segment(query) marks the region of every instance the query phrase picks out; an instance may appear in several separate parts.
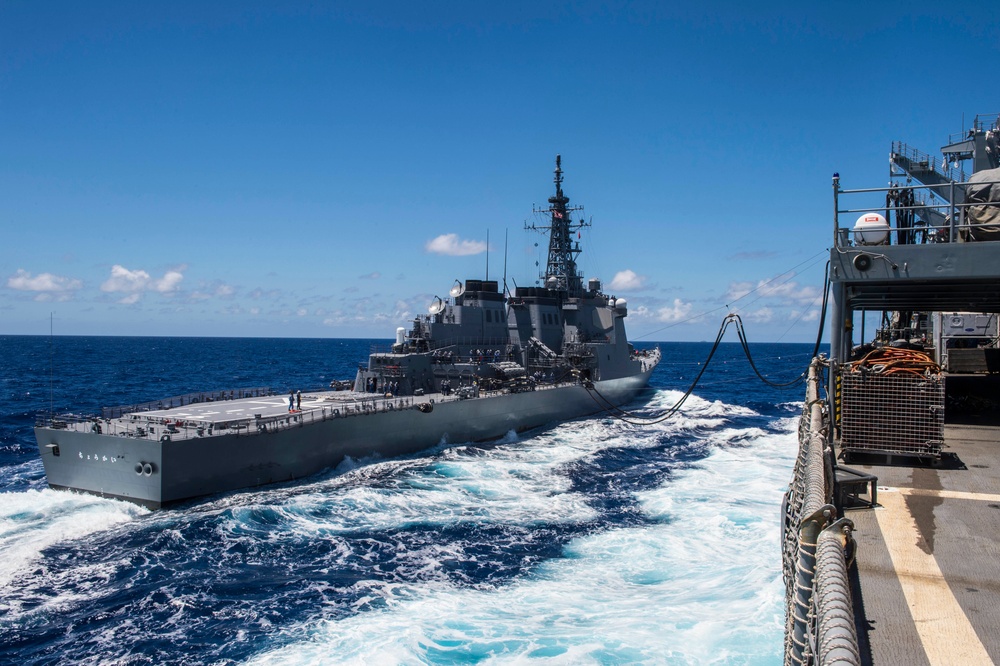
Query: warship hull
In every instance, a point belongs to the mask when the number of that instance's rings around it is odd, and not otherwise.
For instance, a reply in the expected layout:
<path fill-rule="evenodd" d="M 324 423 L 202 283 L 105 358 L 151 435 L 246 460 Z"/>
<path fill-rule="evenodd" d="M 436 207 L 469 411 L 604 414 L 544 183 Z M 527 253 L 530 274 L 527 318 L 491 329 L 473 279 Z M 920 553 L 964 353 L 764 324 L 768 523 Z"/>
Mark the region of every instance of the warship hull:
<path fill-rule="evenodd" d="M 556 385 L 518 393 L 501 393 L 466 399 L 438 394 L 408 400 L 370 398 L 346 402 L 338 392 L 309 393 L 304 408 L 288 414 L 285 397 L 253 398 L 124 415 L 116 421 L 93 422 L 51 423 L 35 427 L 36 437 L 50 487 L 122 499 L 153 508 L 216 493 L 302 479 L 338 465 L 346 458 L 391 457 L 418 452 L 443 443 L 477 442 L 500 438 L 504 435 L 603 411 L 610 403 L 617 406 L 632 401 L 647 384 L 655 362 L 640 373 L 628 377 L 596 382 L 591 389 L 581 384 Z M 233 414 L 253 412 L 254 418 L 231 420 Z"/>
<path fill-rule="evenodd" d="M 397 327 L 395 342 L 386 349 L 372 349 L 366 365 L 360 364 L 354 382 L 333 382 L 339 390 L 274 395 L 269 389 L 248 389 L 181 396 L 142 405 L 105 409 L 100 417 L 52 416 L 36 424 L 36 436 L 49 485 L 129 500 L 153 508 L 211 494 L 301 479 L 338 465 L 346 458 L 391 457 L 419 452 L 442 443 L 480 442 L 515 432 L 612 409 L 635 399 L 661 358 L 659 349 L 638 351 L 628 341 L 624 323 L 629 310 L 625 299 L 604 293 L 599 278 L 584 280 L 575 263 L 581 249 L 573 234 L 589 223 L 571 217 L 583 208 L 569 205 L 562 188 L 561 158 L 557 154 L 550 207 L 535 211 L 548 219 L 530 227 L 549 235 L 549 261 L 537 287 L 516 287 L 513 293 L 495 280 L 468 279 L 451 286 L 446 299 L 435 297 L 426 314 L 414 317 L 409 331 Z"/>

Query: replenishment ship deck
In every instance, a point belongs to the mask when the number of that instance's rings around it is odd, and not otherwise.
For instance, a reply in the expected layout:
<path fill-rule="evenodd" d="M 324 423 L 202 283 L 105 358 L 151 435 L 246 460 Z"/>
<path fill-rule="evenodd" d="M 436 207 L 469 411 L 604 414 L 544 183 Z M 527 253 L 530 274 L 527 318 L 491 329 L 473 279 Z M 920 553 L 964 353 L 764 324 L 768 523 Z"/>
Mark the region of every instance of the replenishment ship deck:
<path fill-rule="evenodd" d="M 783 539 L 787 610 L 785 662 L 789 664 L 1000 664 L 1000 441 L 1000 178 L 997 116 L 976 119 L 972 129 L 943 146 L 944 163 L 896 142 L 891 151 L 891 185 L 887 188 L 845 190 L 834 175 L 834 226 L 828 278 L 832 298 L 829 359 L 815 359 L 810 371 L 796 467 L 785 504 Z M 969 158 L 975 163 L 971 178 L 953 166 Z"/>
<path fill-rule="evenodd" d="M 862 656 L 869 652 L 874 664 L 1000 664 L 1000 555 L 1000 455 L 1000 428 L 995 424 L 945 424 L 945 454 L 939 464 L 923 466 L 880 464 L 853 464 L 852 468 L 878 476 L 875 509 L 848 511 L 858 546 L 856 559 L 859 593 L 855 599 Z"/>

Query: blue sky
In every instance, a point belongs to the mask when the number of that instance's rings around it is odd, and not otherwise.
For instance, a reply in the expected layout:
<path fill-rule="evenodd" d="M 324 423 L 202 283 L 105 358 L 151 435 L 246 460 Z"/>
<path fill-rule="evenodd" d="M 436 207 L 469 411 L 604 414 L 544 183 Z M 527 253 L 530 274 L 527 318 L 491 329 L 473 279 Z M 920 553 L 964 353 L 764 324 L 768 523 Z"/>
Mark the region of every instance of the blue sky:
<path fill-rule="evenodd" d="M 323 337 L 390 337 L 459 279 L 502 276 L 506 233 L 508 283 L 531 286 L 545 260 L 545 238 L 523 229 L 552 191 L 554 156 L 562 153 L 566 193 L 594 225 L 583 232 L 581 270 L 630 303 L 629 334 L 639 340 L 712 340 L 727 309 L 741 313 L 752 341 L 809 341 L 815 337 L 826 250 L 832 236 L 830 175 L 838 170 L 844 187 L 879 187 L 887 181 L 889 143 L 899 139 L 933 153 L 977 114 L 1000 111 L 988 74 L 997 57 L 998 8 L 934 4 L 778 3 L 491 3 L 5 2 L 0 3 L 0 334 L 48 334 L 50 314 L 59 334 Z"/>

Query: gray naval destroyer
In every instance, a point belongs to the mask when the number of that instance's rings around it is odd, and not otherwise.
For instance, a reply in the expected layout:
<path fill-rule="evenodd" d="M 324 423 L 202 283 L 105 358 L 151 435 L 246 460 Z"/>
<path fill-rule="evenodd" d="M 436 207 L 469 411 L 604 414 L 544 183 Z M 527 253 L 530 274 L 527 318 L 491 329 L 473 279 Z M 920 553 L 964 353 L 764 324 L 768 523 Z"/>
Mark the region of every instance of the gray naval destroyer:
<path fill-rule="evenodd" d="M 570 219 L 576 210 L 562 191 L 561 160 L 556 156 L 555 193 L 540 212 L 545 222 L 531 227 L 549 233 L 548 263 L 540 287 L 516 287 L 512 294 L 491 279 L 456 281 L 447 299 L 436 298 L 426 315 L 415 317 L 409 329 L 399 328 L 393 345 L 372 353 L 352 381 L 334 382 L 330 389 L 290 396 L 259 388 L 194 393 L 137 405 L 109 408 L 95 416 L 40 415 L 34 430 L 49 486 L 129 500 L 152 508 L 200 496 L 300 479 L 337 465 L 347 457 L 394 456 L 418 452 L 445 442 L 476 442 L 617 407 L 638 397 L 660 359 L 659 349 L 637 351 L 628 341 L 625 329 L 626 301 L 603 293 L 600 280 L 582 278 L 575 262 L 581 250 L 572 233 L 587 223 Z"/>

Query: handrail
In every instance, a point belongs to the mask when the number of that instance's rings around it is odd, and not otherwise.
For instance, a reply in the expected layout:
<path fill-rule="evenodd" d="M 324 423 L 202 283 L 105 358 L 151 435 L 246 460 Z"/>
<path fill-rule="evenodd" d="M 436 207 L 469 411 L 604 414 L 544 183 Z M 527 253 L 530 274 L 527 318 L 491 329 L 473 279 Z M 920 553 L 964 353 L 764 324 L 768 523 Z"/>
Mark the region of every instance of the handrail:
<path fill-rule="evenodd" d="M 510 348 L 515 347 L 508 338 L 501 337 L 495 338 L 465 336 L 446 338 L 439 340 L 419 339 L 426 344 L 428 351 L 442 350 L 451 347 L 489 346 Z M 370 346 L 370 354 L 393 354 L 392 347 L 396 344 L 394 343 L 384 345 L 375 343 Z M 416 339 L 407 337 L 403 344 L 414 343 Z"/>
<path fill-rule="evenodd" d="M 997 129 L 1000 124 L 1000 114 L 977 114 L 974 118 L 972 124 L 972 129 L 976 131 L 983 131 L 989 129 Z M 969 138 L 968 131 L 949 134 L 949 144 L 957 143 L 965 139 Z"/>
<path fill-rule="evenodd" d="M 270 387 L 255 387 L 226 390 L 220 390 L 204 392 L 196 392 L 136 404 L 102 408 L 102 417 L 106 419 L 117 418 L 130 413 L 160 410 L 203 402 L 210 402 L 239 399 L 249 397 L 260 397 L 274 395 Z"/>
<path fill-rule="evenodd" d="M 860 233 L 851 226 L 841 226 L 841 215 L 860 215 L 872 213 L 887 214 L 887 210 L 896 211 L 932 211 L 948 222 L 940 225 L 926 224 L 915 224 L 906 230 L 911 231 L 922 231 L 927 235 L 925 242 L 940 243 L 949 243 L 958 241 L 958 231 L 975 229 L 977 225 L 966 222 L 966 210 L 978 206 L 999 204 L 966 201 L 956 204 L 954 194 L 956 189 L 963 189 L 970 184 L 978 186 L 1000 184 L 998 180 L 974 183 L 964 182 L 952 182 L 934 185 L 910 185 L 873 188 L 841 189 L 839 185 L 839 176 L 835 175 L 833 180 L 834 194 L 834 239 L 835 247 L 850 246 L 850 239 Z M 877 205 L 842 208 L 841 198 L 847 195 L 869 194 L 878 193 L 886 194 L 901 189 L 916 191 L 931 191 L 947 189 L 949 193 L 938 196 L 947 197 L 947 201 L 940 204 L 926 203 L 918 203 L 902 206 L 889 206 L 881 200 Z M 891 221 L 887 220 L 890 224 L 888 238 L 884 245 L 893 245 L 891 231 L 900 231 L 900 227 L 893 227 Z M 852 226 L 855 220 L 848 221 Z"/>
<path fill-rule="evenodd" d="M 942 168 L 938 168 L 937 163 L 937 158 L 929 154 L 925 153 L 902 142 L 893 141 L 891 151 L 893 156 L 899 155 L 904 157 L 912 162 L 915 161 L 921 164 L 927 164 L 928 170 L 933 172 L 944 178 L 961 181 L 965 179 L 965 171 L 961 167 L 957 168 L 953 167 L 947 161 L 942 163 L 946 165 Z"/>
<path fill-rule="evenodd" d="M 152 440 L 167 438 L 181 440 L 192 439 L 224 434 L 242 436 L 261 434 L 269 431 L 280 430 L 338 418 L 348 418 L 384 412 L 413 409 L 426 402 L 444 403 L 467 399 L 474 399 L 501 394 L 504 390 L 487 390 L 481 387 L 476 397 L 464 397 L 457 394 L 448 395 L 386 397 L 374 394 L 347 400 L 332 401 L 328 404 L 295 412 L 265 417 L 246 417 L 217 422 L 195 419 L 183 419 L 170 416 L 148 416 L 147 411 L 130 411 L 118 416 L 67 414 L 55 415 L 37 414 L 35 426 L 39 428 L 65 429 Z M 537 383 L 531 390 L 547 390 L 579 383 L 575 380 L 567 382 Z"/>
<path fill-rule="evenodd" d="M 849 586 L 847 553 L 854 550 L 851 521 L 837 518 L 837 509 L 833 504 L 834 469 L 829 460 L 828 441 L 829 415 L 824 413 L 824 402 L 818 397 L 823 361 L 817 357 L 811 362 L 807 383 L 806 402 L 799 424 L 799 451 L 790 485 L 784 499 L 782 531 L 783 573 L 786 589 L 785 663 L 794 665 L 837 664 L 852 666 L 860 663 L 857 635 L 853 623 L 853 605 Z"/>

